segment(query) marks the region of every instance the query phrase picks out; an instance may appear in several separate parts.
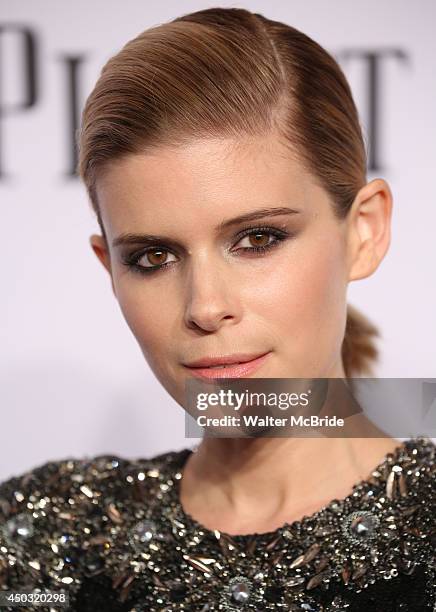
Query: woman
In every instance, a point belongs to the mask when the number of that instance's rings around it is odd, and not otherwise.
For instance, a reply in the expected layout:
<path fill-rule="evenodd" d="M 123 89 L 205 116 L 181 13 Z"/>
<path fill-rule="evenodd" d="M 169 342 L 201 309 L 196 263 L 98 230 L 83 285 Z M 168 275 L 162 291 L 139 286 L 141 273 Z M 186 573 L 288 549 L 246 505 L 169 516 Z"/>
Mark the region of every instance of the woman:
<path fill-rule="evenodd" d="M 90 245 L 110 275 L 114 295 L 153 372 L 175 400 L 185 408 L 185 382 L 192 378 L 348 378 L 369 372 L 377 353 L 373 340 L 378 330 L 346 302 L 347 283 L 373 274 L 389 247 L 392 196 L 385 180 L 366 181 L 365 151 L 355 105 L 348 85 L 335 60 L 315 42 L 294 28 L 242 9 L 215 8 L 194 13 L 143 32 L 107 62 L 85 106 L 80 141 L 80 169 L 102 232 L 91 236 Z M 395 441 L 363 421 L 362 437 L 205 437 L 198 447 L 137 460 L 108 456 L 50 462 L 1 485 L 0 579 L 3 589 L 37 588 L 69 593 L 69 609 L 81 611 L 229 610 L 381 610 L 434 610 L 431 537 L 434 532 L 434 443 L 426 438 Z M 27 601 L 28 610 L 41 609 Z"/>

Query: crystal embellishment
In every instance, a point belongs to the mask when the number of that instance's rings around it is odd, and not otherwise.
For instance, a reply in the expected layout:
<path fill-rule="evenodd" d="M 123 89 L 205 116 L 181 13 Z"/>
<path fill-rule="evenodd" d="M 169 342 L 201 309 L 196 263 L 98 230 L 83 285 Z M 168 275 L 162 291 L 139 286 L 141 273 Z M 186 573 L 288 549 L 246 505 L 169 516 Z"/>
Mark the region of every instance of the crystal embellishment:
<path fill-rule="evenodd" d="M 34 532 L 33 520 L 27 513 L 20 513 L 8 519 L 5 524 L 1 527 L 3 535 L 10 544 L 19 544 L 21 540 L 25 541 L 33 536 Z"/>
<path fill-rule="evenodd" d="M 112 603 L 133 612 L 332 612 L 371 609 L 371 599 L 385 612 L 409 612 L 433 608 L 435 599 L 434 570 L 435 445 L 432 441 L 420 440 L 400 445 L 373 470 L 369 479 L 358 484 L 352 494 L 273 532 L 232 536 L 221 531 L 208 529 L 184 512 L 180 502 L 179 474 L 191 451 L 185 450 L 138 463 L 119 457 L 117 468 L 109 469 L 113 458 L 63 461 L 48 464 L 0 486 L 0 587 L 16 588 L 26 584 L 56 590 L 67 585 L 72 609 L 80 609 L 85 601 L 92 610 L 109 612 L 110 605 L 101 605 L 102 594 L 111 594 Z M 386 487 L 390 472 L 396 475 L 392 490 Z M 80 487 L 86 485 L 94 494 L 91 501 Z"/>
<path fill-rule="evenodd" d="M 140 520 L 134 525 L 130 531 L 129 540 L 133 547 L 138 550 L 142 550 L 146 546 L 147 546 L 156 535 L 156 526 L 154 522 L 149 520 Z"/>
<path fill-rule="evenodd" d="M 231 578 L 226 586 L 222 595 L 221 601 L 222 609 L 226 610 L 230 612 L 246 609 L 246 605 L 254 603 L 253 600 L 257 600 L 253 592 L 253 586 L 250 580 L 246 577 L 242 575 L 236 575 Z"/>
<path fill-rule="evenodd" d="M 345 518 L 342 524 L 342 529 L 343 533 L 349 540 L 355 544 L 361 544 L 365 545 L 377 537 L 377 531 L 380 522 L 378 517 L 371 512 L 358 510 L 351 513 Z"/>
<path fill-rule="evenodd" d="M 241 577 L 236 577 L 231 580 L 229 586 L 229 590 L 232 600 L 238 603 L 246 603 L 250 596 L 250 583 L 245 578 Z"/>

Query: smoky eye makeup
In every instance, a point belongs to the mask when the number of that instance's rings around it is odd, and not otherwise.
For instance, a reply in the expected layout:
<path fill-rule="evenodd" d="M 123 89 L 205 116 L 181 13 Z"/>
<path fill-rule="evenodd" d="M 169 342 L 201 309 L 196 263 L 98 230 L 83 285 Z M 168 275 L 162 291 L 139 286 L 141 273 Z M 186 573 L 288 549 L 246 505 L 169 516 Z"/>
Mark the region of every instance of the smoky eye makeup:
<path fill-rule="evenodd" d="M 266 225 L 252 224 L 245 227 L 232 235 L 228 242 L 227 251 L 237 257 L 245 257 L 250 258 L 264 256 L 281 245 L 286 241 L 296 236 L 297 232 L 286 229 L 286 224 Z M 127 267 L 130 272 L 146 275 L 154 274 L 174 267 L 186 253 L 185 249 L 176 247 L 163 241 L 154 243 L 142 248 L 121 254 L 121 263 Z"/>

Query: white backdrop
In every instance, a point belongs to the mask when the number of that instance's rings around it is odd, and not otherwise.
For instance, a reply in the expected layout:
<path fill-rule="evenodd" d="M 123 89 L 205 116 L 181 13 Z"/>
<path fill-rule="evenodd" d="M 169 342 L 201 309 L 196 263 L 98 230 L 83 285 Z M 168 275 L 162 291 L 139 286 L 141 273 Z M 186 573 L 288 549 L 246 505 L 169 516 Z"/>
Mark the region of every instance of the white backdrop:
<path fill-rule="evenodd" d="M 184 439 L 184 413 L 155 380 L 122 316 L 111 290 L 109 278 L 91 251 L 87 238 L 98 228 L 79 179 L 69 176 L 69 108 L 67 58 L 82 57 L 78 70 L 78 99 L 81 108 L 105 60 L 140 31 L 182 14 L 217 4 L 197 1 L 79 0 L 72 2 L 53 0 L 2 0 L 0 7 L 0 139 L 1 264 L 0 480 L 51 459 L 107 453 L 142 457 L 195 444 L 195 440 Z M 390 183 L 394 196 L 392 247 L 374 277 L 350 284 L 349 301 L 363 310 L 382 330 L 382 359 L 376 373 L 379 377 L 436 377 L 435 199 L 436 139 L 435 101 L 436 97 L 436 4 L 431 0 L 384 0 L 315 0 L 277 1 L 255 0 L 236 3 L 222 1 L 216 5 L 245 7 L 303 30 L 337 56 L 352 85 L 365 130 L 369 132 L 367 63 L 354 56 L 363 50 L 387 55 L 379 64 L 378 108 L 379 112 L 378 150 L 380 169 L 367 177 L 383 176 Z M 23 38 L 20 28 L 28 28 L 35 43 L 35 102 L 27 108 L 20 108 L 27 92 L 24 71 Z M 346 60 L 345 51 L 355 54 Z"/>

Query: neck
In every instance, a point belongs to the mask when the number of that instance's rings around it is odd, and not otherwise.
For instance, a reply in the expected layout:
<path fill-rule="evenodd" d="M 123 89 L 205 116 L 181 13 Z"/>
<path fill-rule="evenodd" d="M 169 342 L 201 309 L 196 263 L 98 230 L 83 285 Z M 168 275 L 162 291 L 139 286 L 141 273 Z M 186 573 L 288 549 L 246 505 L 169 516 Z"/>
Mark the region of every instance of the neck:
<path fill-rule="evenodd" d="M 347 429 L 341 438 L 314 436 L 313 430 L 309 437 L 269 438 L 231 438 L 205 437 L 195 452 L 190 455 L 184 467 L 180 488 L 180 501 L 185 511 L 208 529 L 218 529 L 229 534 L 258 533 L 275 530 L 284 524 L 314 513 L 333 499 L 345 497 L 351 493 L 353 485 L 368 478 L 372 470 L 384 459 L 385 455 L 399 445 L 399 441 L 388 437 L 361 413 L 356 413 L 346 419 Z M 342 361 L 338 360 L 323 376 L 327 378 L 346 379 Z M 341 399 L 333 394 L 332 405 L 337 406 Z M 342 389 L 341 385 L 331 388 Z"/>
<path fill-rule="evenodd" d="M 218 529 L 227 533 L 249 533 L 269 531 L 313 513 L 335 498 L 340 499 L 351 493 L 354 484 L 368 478 L 373 468 L 383 460 L 385 455 L 400 444 L 398 440 L 386 437 L 366 438 L 313 438 L 205 438 L 185 464 L 180 489 L 180 499 L 185 511 L 208 529 Z"/>

